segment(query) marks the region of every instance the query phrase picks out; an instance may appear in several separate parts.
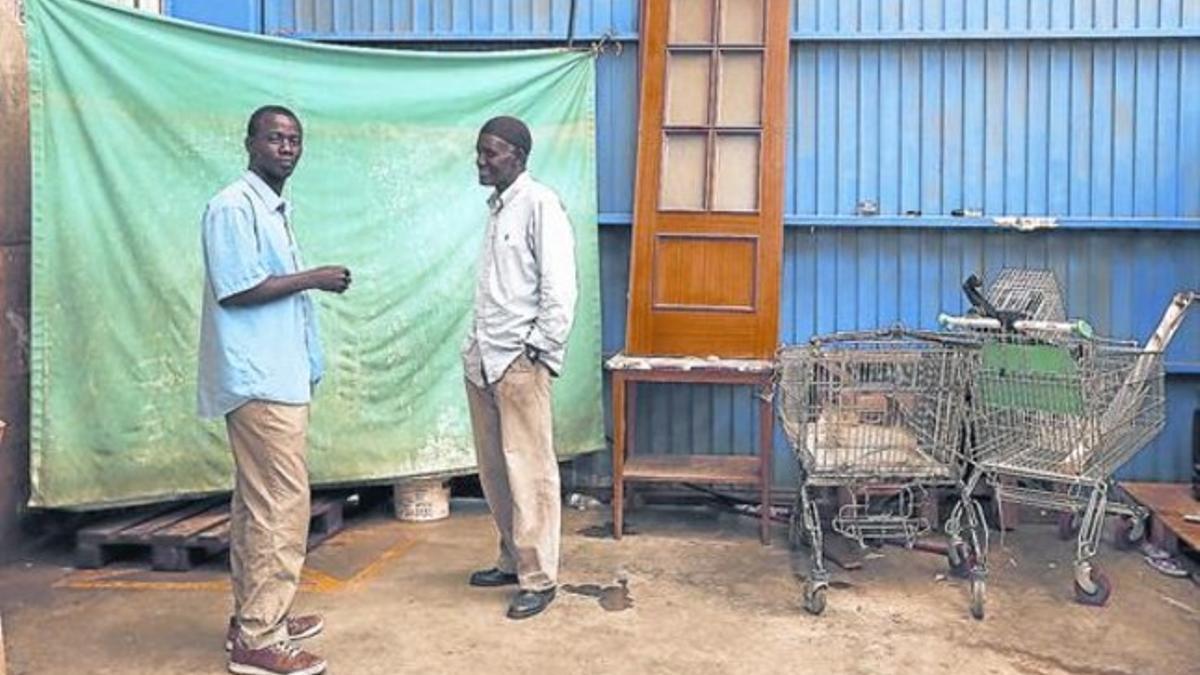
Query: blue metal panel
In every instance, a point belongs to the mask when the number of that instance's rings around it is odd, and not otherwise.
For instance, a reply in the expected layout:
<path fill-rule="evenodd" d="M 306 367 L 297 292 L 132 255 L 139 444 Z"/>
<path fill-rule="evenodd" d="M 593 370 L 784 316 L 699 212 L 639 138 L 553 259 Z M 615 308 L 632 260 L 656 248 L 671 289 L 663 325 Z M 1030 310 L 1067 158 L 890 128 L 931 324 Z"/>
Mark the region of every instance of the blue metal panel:
<path fill-rule="evenodd" d="M 1117 40 L 1037 40 L 925 42 L 796 42 L 791 62 L 793 121 L 785 211 L 789 224 L 831 223 L 854 217 L 860 201 L 876 201 L 881 216 L 949 216 L 958 210 L 985 216 L 1051 216 L 1079 226 L 1135 218 L 1138 225 L 1168 229 L 1200 227 L 1200 162 L 1200 76 L 1200 39 L 1137 39 Z"/>
<path fill-rule="evenodd" d="M 185 20 L 241 31 L 258 33 L 262 31 L 261 1 L 257 0 L 232 0 L 214 3 L 210 0 L 163 0 L 162 7 L 163 14 Z"/>
<path fill-rule="evenodd" d="M 803 40 L 955 39 L 963 38 L 1006 39 L 1015 36 L 1051 37 L 1136 35 L 1193 34 L 1200 25 L 1200 11 L 1195 0 L 991 0 L 806 0 L 796 0 L 793 11 L 792 36 Z"/>
<path fill-rule="evenodd" d="M 1195 0 L 1079 0 L 990 0 L 796 0 L 792 10 L 794 39 L 809 41 L 845 41 L 978 39 L 982 40 L 1041 39 L 1200 36 L 1200 4 Z M 541 40 L 562 38 L 566 33 L 571 0 L 269 0 L 230 3 L 199 0 L 167 0 L 169 5 L 191 5 L 188 17 L 167 9 L 170 15 L 241 29 L 256 25 L 243 21 L 250 4 L 265 33 L 323 40 L 386 41 L 421 40 Z M 637 38 L 640 3 L 636 0 L 577 0 L 575 34 L 582 39 L 594 39 L 607 33 L 619 39 Z"/>
<path fill-rule="evenodd" d="M 618 54 L 606 53 L 597 61 L 596 106 L 596 125 L 598 204 L 602 222 L 630 222 L 631 218 L 636 167 L 636 149 L 638 102 L 637 49 L 624 49 Z"/>
<path fill-rule="evenodd" d="M 323 40 L 354 41 L 423 41 L 564 40 L 568 34 L 571 0 L 265 0 L 265 32 L 269 34 Z M 622 39 L 637 35 L 638 4 L 635 0 L 576 0 L 574 36 L 582 40 L 594 40 L 607 33 Z"/>

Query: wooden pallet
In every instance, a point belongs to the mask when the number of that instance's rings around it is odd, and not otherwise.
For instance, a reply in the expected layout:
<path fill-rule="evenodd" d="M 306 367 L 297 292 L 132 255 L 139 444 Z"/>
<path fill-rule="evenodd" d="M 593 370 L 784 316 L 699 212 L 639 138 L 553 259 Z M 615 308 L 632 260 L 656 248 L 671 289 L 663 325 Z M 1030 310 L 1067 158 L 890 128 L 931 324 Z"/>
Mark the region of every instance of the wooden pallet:
<path fill-rule="evenodd" d="M 230 540 L 230 505 L 227 497 L 149 508 L 107 519 L 79 530 L 76 534 L 75 563 L 78 568 L 93 569 L 103 567 L 122 551 L 149 552 L 152 569 L 163 571 L 186 571 L 203 558 L 227 552 Z M 312 502 L 308 546 L 310 550 L 343 528 L 345 494 L 314 496 Z"/>

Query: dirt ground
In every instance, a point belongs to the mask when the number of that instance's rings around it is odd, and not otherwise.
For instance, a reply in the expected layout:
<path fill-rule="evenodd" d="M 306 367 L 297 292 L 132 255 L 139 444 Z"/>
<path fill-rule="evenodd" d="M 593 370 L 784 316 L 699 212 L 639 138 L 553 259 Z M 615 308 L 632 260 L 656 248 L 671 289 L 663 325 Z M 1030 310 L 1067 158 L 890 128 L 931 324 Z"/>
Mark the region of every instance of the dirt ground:
<path fill-rule="evenodd" d="M 451 519 L 429 524 L 400 523 L 381 509 L 351 520 L 347 529 L 311 553 L 297 610 L 323 612 L 327 631 L 306 644 L 328 658 L 332 674 L 567 672 L 571 673 L 1011 673 L 1137 674 L 1200 673 L 1200 589 L 1193 582 L 1162 577 L 1135 555 L 1104 545 L 1099 562 L 1117 584 L 1107 608 L 1084 607 L 1071 602 L 1071 543 L 1059 541 L 1050 526 L 1028 525 L 994 540 L 986 620 L 970 619 L 965 584 L 943 578 L 944 558 L 891 546 L 872 552 L 860 571 L 837 571 L 825 614 L 815 618 L 802 611 L 796 570 L 806 569 L 805 551 L 791 552 L 781 526 L 769 548 L 757 543 L 755 520 L 707 508 L 648 508 L 632 512 L 628 520 L 637 533 L 618 542 L 594 533 L 609 519 L 606 511 L 565 511 L 560 596 L 545 614 L 519 623 L 503 617 L 510 590 L 472 589 L 465 582 L 471 570 L 491 564 L 496 542 L 484 504 L 475 500 L 454 500 Z M 226 668 L 221 642 L 230 604 L 224 563 L 220 559 L 187 573 L 153 573 L 130 561 L 93 571 L 71 570 L 69 550 L 49 550 L 0 570 L 0 607 L 10 675 L 221 673 Z"/>

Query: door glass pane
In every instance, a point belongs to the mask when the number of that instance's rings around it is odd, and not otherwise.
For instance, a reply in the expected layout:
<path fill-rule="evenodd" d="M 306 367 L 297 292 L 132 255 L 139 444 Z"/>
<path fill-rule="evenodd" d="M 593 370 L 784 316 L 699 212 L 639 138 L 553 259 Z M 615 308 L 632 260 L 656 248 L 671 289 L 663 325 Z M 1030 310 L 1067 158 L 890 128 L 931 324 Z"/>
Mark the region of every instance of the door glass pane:
<path fill-rule="evenodd" d="M 725 44 L 763 44 L 763 0 L 724 0 L 721 13 L 720 30 L 720 43 Z"/>
<path fill-rule="evenodd" d="M 668 39 L 668 44 L 712 44 L 713 0 L 671 0 L 670 9 Z"/>
<path fill-rule="evenodd" d="M 708 109 L 710 66 L 711 56 L 706 52 L 701 53 L 689 52 L 672 52 L 668 55 L 667 68 L 667 81 L 665 125 L 674 126 L 703 126 L 708 124 Z"/>
<path fill-rule="evenodd" d="M 758 134 L 718 134 L 716 138 L 716 149 L 714 161 L 714 191 L 712 207 L 714 211 L 758 211 L 759 157 L 760 143 Z"/>
<path fill-rule="evenodd" d="M 721 52 L 719 59 L 719 83 L 717 124 L 721 126 L 759 126 L 761 119 L 762 91 L 762 56 L 760 52 Z"/>
<path fill-rule="evenodd" d="M 695 133 L 669 133 L 664 134 L 664 143 L 660 203 L 660 210 L 702 210 L 705 206 L 706 172 L 707 162 L 707 134 Z"/>

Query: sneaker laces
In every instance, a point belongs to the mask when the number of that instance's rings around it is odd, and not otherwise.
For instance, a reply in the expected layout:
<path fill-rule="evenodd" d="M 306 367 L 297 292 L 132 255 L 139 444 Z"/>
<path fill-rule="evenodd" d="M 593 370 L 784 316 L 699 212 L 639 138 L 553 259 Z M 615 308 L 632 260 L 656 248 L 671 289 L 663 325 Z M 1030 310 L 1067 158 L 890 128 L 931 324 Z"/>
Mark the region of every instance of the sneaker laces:
<path fill-rule="evenodd" d="M 299 645 L 292 641 L 288 640 L 283 640 L 271 647 L 271 649 L 290 659 L 294 659 L 299 657 L 303 650 Z"/>

